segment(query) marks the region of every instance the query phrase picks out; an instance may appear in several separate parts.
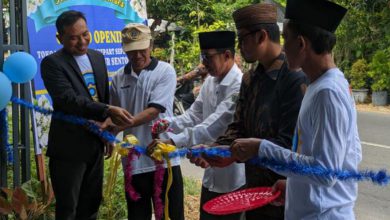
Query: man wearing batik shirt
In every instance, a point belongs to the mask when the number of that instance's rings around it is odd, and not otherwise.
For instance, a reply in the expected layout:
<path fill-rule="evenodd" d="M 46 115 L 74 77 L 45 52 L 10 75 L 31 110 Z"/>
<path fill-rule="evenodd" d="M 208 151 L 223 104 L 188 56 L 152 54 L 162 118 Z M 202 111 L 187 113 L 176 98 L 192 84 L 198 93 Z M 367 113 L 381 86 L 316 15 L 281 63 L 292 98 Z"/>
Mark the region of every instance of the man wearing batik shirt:
<path fill-rule="evenodd" d="M 244 74 L 234 120 L 229 126 L 225 134 L 217 139 L 216 145 L 230 145 L 236 138 L 252 137 L 265 138 L 281 146 L 292 147 L 292 139 L 301 103 L 306 86 L 306 77 L 302 71 L 295 71 L 288 68 L 285 56 L 280 45 L 280 33 L 277 23 L 277 10 L 275 5 L 261 3 L 239 9 L 232 14 L 234 19 L 238 33 L 239 46 L 242 56 L 246 62 L 259 62 L 257 68 L 252 72 Z M 272 186 L 281 176 L 263 167 L 252 166 L 247 163 L 245 168 L 246 172 L 247 187 L 266 186 Z M 268 205 L 261 208 L 246 212 L 246 219 L 284 219 L 284 208 Z M 216 160 L 207 158 L 211 166 L 225 166 L 231 163 L 231 159 L 221 159 Z"/>

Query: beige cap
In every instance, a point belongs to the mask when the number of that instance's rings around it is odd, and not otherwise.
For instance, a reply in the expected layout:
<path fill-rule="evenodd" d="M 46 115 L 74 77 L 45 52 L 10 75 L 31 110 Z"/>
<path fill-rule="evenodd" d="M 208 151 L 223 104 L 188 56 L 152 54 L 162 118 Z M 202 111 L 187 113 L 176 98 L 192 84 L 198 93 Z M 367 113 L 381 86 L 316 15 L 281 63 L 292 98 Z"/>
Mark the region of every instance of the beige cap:
<path fill-rule="evenodd" d="M 125 26 L 125 28 L 121 31 L 122 33 L 122 47 L 124 52 L 132 51 L 137 50 L 142 50 L 146 49 L 150 46 L 150 42 L 152 38 L 151 36 L 151 32 L 149 27 L 144 25 L 145 24 L 134 23 L 130 23 Z"/>
<path fill-rule="evenodd" d="M 239 9 L 233 12 L 233 18 L 237 29 L 244 28 L 245 28 L 252 25 L 270 23 L 277 23 L 277 9 L 276 5 L 268 3 L 260 3 L 256 4 L 253 4 Z"/>

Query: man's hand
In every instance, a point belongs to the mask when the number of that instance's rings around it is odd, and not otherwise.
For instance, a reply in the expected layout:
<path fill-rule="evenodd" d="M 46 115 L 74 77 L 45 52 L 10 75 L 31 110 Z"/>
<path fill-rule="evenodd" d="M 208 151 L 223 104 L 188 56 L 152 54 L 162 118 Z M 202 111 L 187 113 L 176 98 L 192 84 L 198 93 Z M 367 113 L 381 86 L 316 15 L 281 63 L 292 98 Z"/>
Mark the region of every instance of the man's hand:
<path fill-rule="evenodd" d="M 197 69 L 198 69 L 197 74 L 197 75 L 204 76 L 208 74 L 208 71 L 205 66 L 201 63 L 197 66 L 196 70 Z"/>
<path fill-rule="evenodd" d="M 146 152 L 149 157 L 151 156 L 154 151 L 154 150 L 156 147 L 158 143 L 158 140 L 157 139 L 153 139 L 151 143 L 147 146 Z"/>
<path fill-rule="evenodd" d="M 236 159 L 232 157 L 222 157 L 216 156 L 210 157 L 205 155 L 201 156 L 206 160 L 209 165 L 213 167 L 221 167 L 219 168 L 225 167 L 230 165 L 236 161 Z M 211 147 L 215 147 L 222 148 L 229 149 L 229 146 L 219 146 L 215 144 L 212 144 Z"/>
<path fill-rule="evenodd" d="M 111 121 L 113 120 L 109 117 L 103 122 L 98 124 L 101 130 L 105 130 L 114 134 L 115 136 L 120 132 L 126 129 L 128 127 L 126 126 L 118 126 Z"/>
<path fill-rule="evenodd" d="M 110 158 L 112 155 L 113 150 L 114 148 L 114 144 L 112 143 L 106 142 L 105 144 L 104 155 L 106 156 L 105 158 L 106 160 Z"/>
<path fill-rule="evenodd" d="M 278 206 L 284 206 L 285 204 L 285 198 L 286 184 L 286 180 L 279 180 L 273 185 L 272 190 L 273 194 L 274 193 L 278 191 L 281 191 L 281 193 L 279 197 L 271 203 L 271 205 Z"/>
<path fill-rule="evenodd" d="M 210 166 L 204 158 L 200 157 L 193 157 L 192 155 L 188 154 L 187 153 L 187 158 L 189 159 L 191 163 L 202 168 L 206 168 L 210 167 Z"/>
<path fill-rule="evenodd" d="M 159 139 L 153 139 L 152 141 L 147 147 L 146 151 L 148 156 L 150 156 L 154 151 L 154 150 L 156 147 L 158 143 L 163 143 L 167 144 L 174 145 L 173 141 L 169 139 L 165 140 Z"/>
<path fill-rule="evenodd" d="M 237 158 L 239 161 L 244 162 L 255 157 L 257 157 L 259 148 L 260 147 L 261 139 L 255 138 L 246 138 L 242 139 L 237 139 L 233 142 L 231 147 L 232 157 Z"/>
<path fill-rule="evenodd" d="M 236 159 L 232 157 L 210 157 L 204 156 L 204 158 L 211 167 L 217 167 L 222 168 L 230 165 L 236 161 Z"/>
<path fill-rule="evenodd" d="M 200 157 L 192 157 L 189 159 L 191 163 L 195 164 L 195 165 L 205 169 L 206 168 L 210 167 L 210 166 L 206 160 L 204 158 Z"/>
<path fill-rule="evenodd" d="M 113 123 L 119 126 L 126 126 L 130 127 L 134 122 L 133 121 L 134 117 L 126 110 L 122 108 L 115 106 L 111 106 L 111 104 L 108 108 L 108 114 L 110 117 Z"/>

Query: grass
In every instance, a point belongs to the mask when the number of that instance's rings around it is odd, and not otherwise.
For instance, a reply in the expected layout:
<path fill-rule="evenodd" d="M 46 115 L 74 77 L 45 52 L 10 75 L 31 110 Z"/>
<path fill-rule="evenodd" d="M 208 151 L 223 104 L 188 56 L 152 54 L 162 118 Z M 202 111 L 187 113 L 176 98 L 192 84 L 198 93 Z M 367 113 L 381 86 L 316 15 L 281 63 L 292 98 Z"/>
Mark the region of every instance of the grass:
<path fill-rule="evenodd" d="M 99 210 L 98 219 L 109 219 L 107 218 L 110 214 L 114 219 L 127 219 L 127 208 L 126 201 L 124 195 L 124 177 L 121 165 L 117 173 L 118 175 L 117 180 L 113 194 L 111 202 L 111 207 L 107 206 L 110 204 L 106 201 L 103 201 L 101 205 Z M 199 218 L 199 209 L 201 186 L 201 181 L 190 177 L 183 177 L 184 193 L 184 197 L 185 219 L 194 220 Z M 36 171 L 36 165 L 34 161 L 35 157 L 33 147 L 31 147 L 31 177 L 33 180 L 37 180 Z M 54 201 L 49 208 L 46 213 L 46 219 L 54 219 L 49 216 L 52 216 L 54 212 Z M 12 180 L 13 174 L 11 164 L 7 168 L 9 172 L 7 172 L 8 176 L 8 182 L 12 187 Z M 109 170 L 109 160 L 106 160 L 104 172 L 105 180 L 108 176 Z M 46 174 L 49 175 L 47 163 L 49 158 L 46 157 L 45 160 Z M 46 149 L 44 149 L 42 153 L 45 154 Z"/>
<path fill-rule="evenodd" d="M 112 198 L 116 198 L 111 201 L 113 207 L 109 207 L 107 202 L 103 201 L 103 202 L 99 210 L 99 214 L 98 219 L 106 219 L 110 216 L 109 211 L 110 209 L 112 213 L 111 218 L 116 219 L 127 219 L 127 210 L 126 201 L 124 197 L 124 178 L 123 174 L 122 167 L 119 167 L 117 181 L 113 194 Z M 185 215 L 185 219 L 190 220 L 197 220 L 199 217 L 199 209 L 200 199 L 201 185 L 201 181 L 193 178 L 187 177 L 183 177 L 184 193 L 184 201 Z M 107 177 L 109 169 L 108 170 L 109 161 L 105 161 L 105 177 Z"/>
<path fill-rule="evenodd" d="M 196 196 L 200 196 L 201 190 L 201 181 L 190 177 L 185 177 L 184 175 L 183 179 L 184 187 L 184 194 L 187 195 Z"/>

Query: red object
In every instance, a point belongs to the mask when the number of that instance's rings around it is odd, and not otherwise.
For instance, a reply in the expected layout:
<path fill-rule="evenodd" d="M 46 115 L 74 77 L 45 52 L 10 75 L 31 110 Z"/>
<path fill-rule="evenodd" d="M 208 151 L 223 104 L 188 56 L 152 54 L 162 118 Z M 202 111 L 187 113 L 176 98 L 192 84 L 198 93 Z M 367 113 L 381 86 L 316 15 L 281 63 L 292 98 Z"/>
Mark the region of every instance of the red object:
<path fill-rule="evenodd" d="M 273 201 L 279 196 L 281 192 L 279 191 L 272 193 L 272 187 L 256 187 L 237 191 L 220 196 L 209 201 L 203 205 L 203 209 L 207 212 L 211 214 L 218 215 L 225 215 L 230 214 L 237 213 L 250 210 L 263 206 Z"/>

